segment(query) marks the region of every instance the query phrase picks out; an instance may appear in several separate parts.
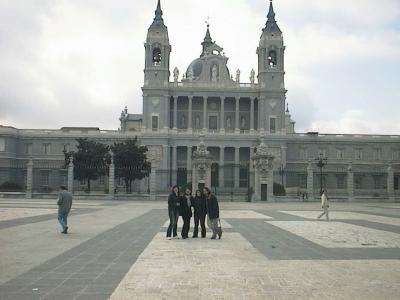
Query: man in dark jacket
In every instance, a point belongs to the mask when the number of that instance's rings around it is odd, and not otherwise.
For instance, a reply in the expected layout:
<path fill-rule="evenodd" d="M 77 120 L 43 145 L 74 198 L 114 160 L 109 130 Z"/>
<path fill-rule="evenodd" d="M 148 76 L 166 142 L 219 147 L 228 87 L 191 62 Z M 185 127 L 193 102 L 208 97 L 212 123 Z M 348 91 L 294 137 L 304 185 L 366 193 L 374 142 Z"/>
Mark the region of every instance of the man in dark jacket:
<path fill-rule="evenodd" d="M 208 187 L 204 187 L 203 192 L 206 198 L 207 202 L 207 209 L 208 217 L 207 222 L 208 220 L 208 226 L 213 232 L 211 239 L 216 239 L 217 233 L 220 240 L 222 236 L 222 228 L 217 224 L 221 221 L 219 221 L 219 207 L 217 198 L 213 195 Z"/>
<path fill-rule="evenodd" d="M 72 206 L 72 195 L 69 191 L 68 193 L 66 186 L 61 186 L 60 188 L 61 190 L 59 194 L 58 201 L 57 200 L 58 208 L 58 220 L 60 224 L 62 227 L 62 232 L 60 233 L 67 234 L 68 232 L 68 227 L 67 218 Z"/>

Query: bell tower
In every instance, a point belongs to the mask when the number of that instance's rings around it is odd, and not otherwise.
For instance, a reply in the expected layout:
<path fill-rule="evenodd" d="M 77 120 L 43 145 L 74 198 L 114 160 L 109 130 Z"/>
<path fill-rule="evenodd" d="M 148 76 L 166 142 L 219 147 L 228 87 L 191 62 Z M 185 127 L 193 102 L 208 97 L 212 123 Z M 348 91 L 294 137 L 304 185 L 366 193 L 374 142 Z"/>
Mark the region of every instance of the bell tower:
<path fill-rule="evenodd" d="M 167 86 L 169 81 L 170 71 L 169 72 L 171 46 L 169 42 L 168 30 L 164 23 L 163 16 L 162 18 L 163 13 L 161 7 L 160 0 L 158 0 L 157 7 L 155 13 L 155 17 L 151 25 L 148 30 L 145 46 L 145 67 L 144 86 Z"/>
<path fill-rule="evenodd" d="M 282 32 L 276 22 L 274 9 L 273 7 L 272 0 L 270 0 L 270 4 L 269 11 L 267 16 L 268 18 L 266 25 L 263 29 L 258 49 L 257 48 L 258 60 L 258 80 L 261 88 L 271 90 L 284 89 L 284 53 L 285 49 Z"/>

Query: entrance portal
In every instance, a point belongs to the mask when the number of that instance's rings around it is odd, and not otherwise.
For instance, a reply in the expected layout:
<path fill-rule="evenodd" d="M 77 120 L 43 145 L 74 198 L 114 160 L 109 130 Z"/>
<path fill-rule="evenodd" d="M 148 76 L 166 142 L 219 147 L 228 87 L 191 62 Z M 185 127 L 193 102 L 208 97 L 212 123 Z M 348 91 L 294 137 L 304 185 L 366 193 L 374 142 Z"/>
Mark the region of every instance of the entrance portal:
<path fill-rule="evenodd" d="M 261 200 L 263 201 L 267 201 L 267 192 L 268 188 L 267 190 L 268 185 L 266 184 L 261 184 Z"/>

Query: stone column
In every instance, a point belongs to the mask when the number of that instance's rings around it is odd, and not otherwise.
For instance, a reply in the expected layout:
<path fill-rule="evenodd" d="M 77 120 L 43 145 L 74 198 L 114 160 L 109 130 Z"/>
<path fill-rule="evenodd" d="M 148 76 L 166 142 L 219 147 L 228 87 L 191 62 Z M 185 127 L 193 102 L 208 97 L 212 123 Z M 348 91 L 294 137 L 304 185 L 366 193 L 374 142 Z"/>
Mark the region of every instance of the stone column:
<path fill-rule="evenodd" d="M 283 168 L 286 168 L 287 162 L 287 157 L 286 159 L 287 153 L 287 147 L 288 146 L 285 145 L 281 146 L 281 163 L 283 166 Z M 283 179 L 283 185 L 286 186 L 286 173 L 284 170 Z"/>
<path fill-rule="evenodd" d="M 254 191 L 255 185 L 255 181 L 254 164 L 252 158 L 253 154 L 254 156 L 254 151 L 255 147 L 250 147 L 250 154 L 249 165 L 249 169 L 250 175 L 248 180 L 250 181 L 250 187 L 253 187 L 253 191 Z"/>
<path fill-rule="evenodd" d="M 74 169 L 73 158 L 71 157 L 69 162 L 68 169 L 67 179 L 68 191 L 71 193 L 73 193 L 74 185 L 73 187 L 74 181 Z"/>
<path fill-rule="evenodd" d="M 258 131 L 262 132 L 266 131 L 264 129 L 264 124 L 265 122 L 264 117 L 265 119 L 264 108 L 264 98 L 260 98 L 258 102 Z"/>
<path fill-rule="evenodd" d="M 240 147 L 235 147 L 235 159 L 234 176 L 234 187 L 237 188 L 240 186 L 240 151 Z"/>
<path fill-rule="evenodd" d="M 189 103 L 188 110 L 188 130 L 190 134 L 192 131 L 192 112 L 193 98 L 194 97 L 190 96 L 188 98 Z"/>
<path fill-rule="evenodd" d="M 394 183 L 394 174 L 392 164 L 389 164 L 388 168 L 387 169 L 387 187 L 388 197 L 389 201 L 394 202 L 395 200 Z"/>
<path fill-rule="evenodd" d="M 187 148 L 187 182 L 190 182 L 192 177 L 191 175 L 192 167 L 192 148 L 193 147 L 189 146 Z"/>
<path fill-rule="evenodd" d="M 115 167 L 114 160 L 114 156 L 111 152 L 111 162 L 109 166 L 109 199 L 112 200 L 114 199 L 115 193 Z"/>
<path fill-rule="evenodd" d="M 173 129 L 176 130 L 177 130 L 177 117 L 178 119 L 177 107 L 178 103 L 177 102 L 178 98 L 177 97 L 173 97 L 174 103 L 173 120 Z"/>
<path fill-rule="evenodd" d="M 347 178 L 347 182 L 348 198 L 349 202 L 354 201 L 354 175 L 352 163 L 349 163 L 348 167 Z"/>
<path fill-rule="evenodd" d="M 207 98 L 205 97 L 203 97 L 203 131 L 205 131 L 206 133 L 207 127 Z"/>
<path fill-rule="evenodd" d="M 308 162 L 307 171 L 307 188 L 308 200 L 314 201 L 314 189 L 313 185 L 314 181 L 314 177 L 312 163 L 311 161 Z"/>
<path fill-rule="evenodd" d="M 32 158 L 30 158 L 27 164 L 27 169 L 26 186 L 26 197 L 27 199 L 31 199 L 32 197 L 32 191 L 33 173 L 33 162 Z"/>
<path fill-rule="evenodd" d="M 165 105 L 164 106 L 164 131 L 168 131 L 170 128 L 170 97 L 168 96 L 164 96 Z M 161 126 L 160 127 L 161 129 Z"/>
<path fill-rule="evenodd" d="M 151 171 L 149 181 L 150 179 L 150 200 L 156 200 L 156 163 L 154 159 L 151 163 Z"/>
<path fill-rule="evenodd" d="M 220 188 L 224 187 L 224 177 L 225 179 L 224 172 L 224 163 L 225 159 L 224 158 L 224 153 L 225 149 L 222 145 L 222 147 L 220 147 L 219 164 L 219 186 Z"/>
<path fill-rule="evenodd" d="M 161 182 L 163 186 L 162 188 L 168 190 L 169 193 L 170 187 L 171 180 L 169 176 L 170 176 L 170 171 L 169 173 L 170 167 L 170 154 L 169 150 L 170 150 L 168 145 L 163 145 L 162 148 L 162 171 L 160 172 L 161 176 Z"/>
<path fill-rule="evenodd" d="M 239 120 L 239 109 L 240 99 L 241 98 L 237 97 L 234 99 L 236 100 L 235 111 L 235 133 L 240 133 Z"/>
<path fill-rule="evenodd" d="M 268 177 L 267 192 L 267 200 L 270 201 L 275 201 L 275 198 L 273 192 L 274 176 L 273 167 L 272 165 L 268 173 Z"/>
<path fill-rule="evenodd" d="M 225 133 L 225 121 L 224 123 L 225 115 L 225 98 L 221 97 L 221 108 L 220 125 L 220 131 L 222 134 Z"/>
<path fill-rule="evenodd" d="M 174 145 L 172 147 L 172 185 L 176 185 L 177 183 L 177 147 L 178 146 Z"/>
<path fill-rule="evenodd" d="M 255 98 L 251 97 L 250 100 L 250 134 L 254 134 L 254 104 Z"/>

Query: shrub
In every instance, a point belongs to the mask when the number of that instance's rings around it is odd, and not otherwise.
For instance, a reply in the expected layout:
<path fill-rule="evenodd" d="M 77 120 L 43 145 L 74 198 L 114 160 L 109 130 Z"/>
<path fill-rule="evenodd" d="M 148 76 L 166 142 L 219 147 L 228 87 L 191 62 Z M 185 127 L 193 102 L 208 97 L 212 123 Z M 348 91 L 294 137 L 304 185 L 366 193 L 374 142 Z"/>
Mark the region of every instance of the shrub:
<path fill-rule="evenodd" d="M 0 191 L 7 192 L 23 191 L 23 187 L 15 182 L 8 181 L 3 183 L 0 186 Z"/>
<path fill-rule="evenodd" d="M 274 182 L 273 190 L 273 194 L 276 196 L 286 196 L 286 194 L 285 187 L 282 185 L 278 183 Z"/>

